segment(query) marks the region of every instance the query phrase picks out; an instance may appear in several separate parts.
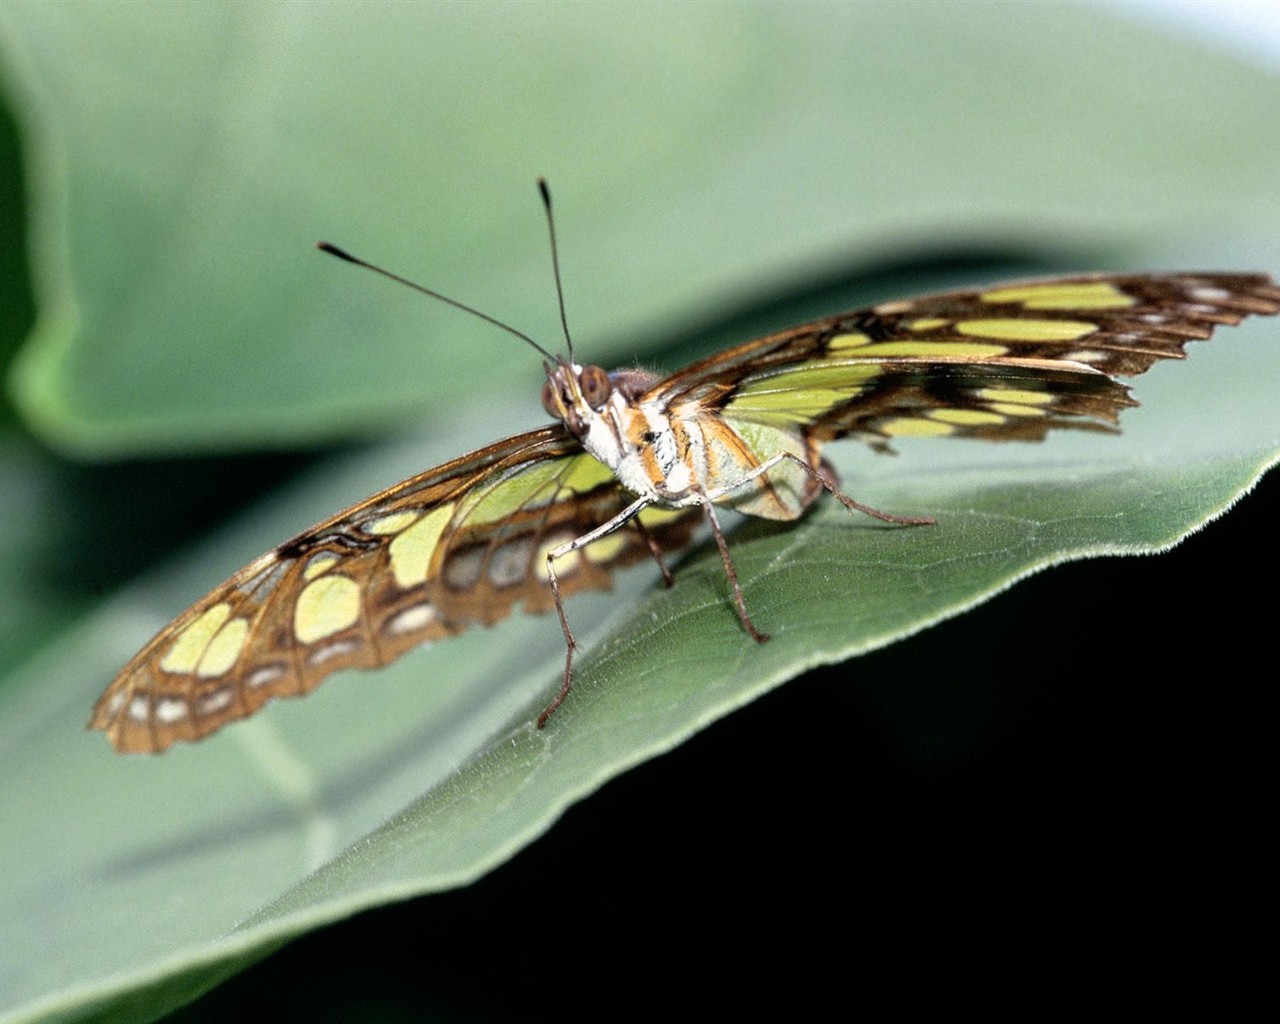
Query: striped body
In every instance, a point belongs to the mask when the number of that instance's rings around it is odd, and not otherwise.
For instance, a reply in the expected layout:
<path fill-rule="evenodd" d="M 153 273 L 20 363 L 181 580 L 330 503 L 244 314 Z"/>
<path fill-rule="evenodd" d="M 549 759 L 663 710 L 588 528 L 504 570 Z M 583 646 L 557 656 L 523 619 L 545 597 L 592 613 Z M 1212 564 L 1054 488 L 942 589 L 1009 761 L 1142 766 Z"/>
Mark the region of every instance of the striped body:
<path fill-rule="evenodd" d="M 799 433 L 744 421 L 733 425 L 720 410 L 689 401 L 669 406 L 660 398 L 634 398 L 634 385 L 647 385 L 645 390 L 659 383 L 659 377 L 632 371 L 607 375 L 613 385 L 609 398 L 599 410 L 592 408 L 571 385 L 584 371 L 581 366 L 564 362 L 549 372 L 555 394 L 567 394 L 578 406 L 571 417 L 562 404 L 548 409 L 566 424 L 581 422 L 579 438 L 585 450 L 613 472 L 628 493 L 670 508 L 686 508 L 702 504 L 701 495 L 737 482 L 718 500 L 746 514 L 777 520 L 795 520 L 816 497 L 820 489 L 787 462 L 757 480 L 750 475 L 780 452 L 790 453 L 818 468 L 818 450 L 805 444 Z"/>

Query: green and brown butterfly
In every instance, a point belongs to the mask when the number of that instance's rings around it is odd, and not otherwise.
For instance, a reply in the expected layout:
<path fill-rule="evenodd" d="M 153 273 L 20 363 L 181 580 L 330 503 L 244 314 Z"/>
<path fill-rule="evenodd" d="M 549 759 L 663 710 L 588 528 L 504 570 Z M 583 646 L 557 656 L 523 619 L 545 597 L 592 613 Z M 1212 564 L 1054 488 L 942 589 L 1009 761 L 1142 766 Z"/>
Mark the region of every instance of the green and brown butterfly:
<path fill-rule="evenodd" d="M 242 569 L 165 627 L 127 664 L 96 705 L 89 727 L 105 731 L 119 752 L 160 752 L 179 741 L 195 741 L 279 697 L 305 695 L 336 670 L 385 666 L 414 647 L 505 618 L 519 604 L 527 611 L 557 611 L 567 645 L 561 688 L 537 720 L 541 727 L 569 693 L 575 644 L 562 599 L 575 591 L 608 588 L 614 569 L 651 557 L 661 557 L 687 548 L 704 521 L 718 544 L 738 616 L 751 639 L 767 639 L 751 621 L 715 511 L 720 506 L 772 520 L 794 521 L 826 490 L 851 509 L 905 525 L 933 521 L 879 512 L 846 496 L 820 452 L 826 442 L 850 436 L 883 451 L 895 437 L 965 437 L 991 441 L 1040 440 L 1053 428 L 1113 429 L 1121 410 L 1137 404 L 1116 377 L 1141 374 L 1159 359 L 1184 357 L 1184 345 L 1253 314 L 1280 313 L 1280 289 L 1261 273 L 1176 273 L 1066 277 L 893 301 L 746 342 L 664 377 L 638 370 L 609 371 L 548 354 L 542 404 L 555 423 L 501 441 L 409 479 L 296 536 Z"/>

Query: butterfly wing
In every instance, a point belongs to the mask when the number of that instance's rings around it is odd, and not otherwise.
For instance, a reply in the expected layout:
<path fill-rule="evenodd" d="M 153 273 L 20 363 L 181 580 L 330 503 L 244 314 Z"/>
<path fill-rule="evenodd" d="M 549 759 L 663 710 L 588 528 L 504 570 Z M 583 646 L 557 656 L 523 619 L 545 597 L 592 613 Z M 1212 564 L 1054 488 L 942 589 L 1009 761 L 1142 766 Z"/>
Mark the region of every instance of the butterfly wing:
<path fill-rule="evenodd" d="M 234 720 L 254 713 L 271 698 L 305 694 L 338 669 L 383 666 L 418 645 L 507 617 L 519 601 L 525 610 L 542 611 L 553 606 L 544 571 L 545 551 L 603 524 L 625 506 L 627 498 L 614 477 L 558 425 L 507 439 L 406 481 L 359 504 L 265 554 L 217 588 L 159 633 L 123 670 L 98 701 L 89 726 L 104 731 L 120 752 L 160 752 L 176 741 L 195 741 Z M 556 563 L 562 593 L 609 586 L 613 568 L 650 556 L 647 543 L 636 529 L 625 528 Z M 652 510 L 645 521 L 650 537 L 665 551 L 686 546 L 697 521 L 697 510 Z"/>
<path fill-rule="evenodd" d="M 820 442 L 851 434 L 882 449 L 895 436 L 965 436 L 991 440 L 1038 440 L 1056 426 L 1109 430 L 1123 408 L 1137 404 L 1113 377 L 1140 374 L 1161 358 L 1183 358 L 1186 341 L 1209 338 L 1217 325 L 1236 324 L 1247 315 L 1280 313 L 1280 290 L 1265 274 L 1090 275 L 955 292 L 884 304 L 763 338 L 707 358 L 662 381 L 645 397 L 676 406 L 699 402 L 718 408 L 729 425 L 747 423 L 803 434 Z"/>

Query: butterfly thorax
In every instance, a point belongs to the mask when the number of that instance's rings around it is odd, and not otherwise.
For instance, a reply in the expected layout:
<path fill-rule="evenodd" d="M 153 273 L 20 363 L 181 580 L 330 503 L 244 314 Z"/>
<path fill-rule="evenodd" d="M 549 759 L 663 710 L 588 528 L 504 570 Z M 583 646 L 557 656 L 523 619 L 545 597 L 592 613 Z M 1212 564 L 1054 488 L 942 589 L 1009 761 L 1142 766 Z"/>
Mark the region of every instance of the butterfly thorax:
<path fill-rule="evenodd" d="M 753 470 L 783 450 L 806 462 L 814 459 L 801 433 L 757 424 L 728 425 L 715 407 L 695 401 L 671 401 L 662 391 L 660 377 L 641 370 L 606 372 L 599 367 L 578 365 L 563 360 L 550 367 L 542 398 L 545 411 L 560 420 L 591 455 L 610 469 L 629 492 L 675 509 L 696 504 L 707 498 L 753 515 L 780 520 L 794 519 L 816 498 L 819 488 L 793 464 L 779 465 L 765 477 L 753 478 Z"/>
<path fill-rule="evenodd" d="M 542 395 L 545 411 L 560 420 L 587 451 L 612 471 L 628 491 L 677 507 L 694 502 L 693 492 L 700 482 L 701 433 L 696 424 L 672 413 L 661 400 L 646 396 L 660 378 L 643 370 L 622 370 L 609 373 L 597 366 L 582 366 L 562 360 L 550 367 Z"/>

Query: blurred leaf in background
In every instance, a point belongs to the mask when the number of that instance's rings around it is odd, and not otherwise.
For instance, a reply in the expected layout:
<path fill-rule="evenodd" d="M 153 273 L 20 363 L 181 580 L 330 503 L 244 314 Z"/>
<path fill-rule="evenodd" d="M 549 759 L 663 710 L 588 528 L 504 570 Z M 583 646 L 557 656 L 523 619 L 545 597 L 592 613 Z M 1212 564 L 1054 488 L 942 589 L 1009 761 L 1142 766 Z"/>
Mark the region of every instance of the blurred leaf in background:
<path fill-rule="evenodd" d="M 750 524 L 733 541 L 754 613 L 776 633 L 766 649 L 743 642 L 712 553 L 697 551 L 665 593 L 641 570 L 610 597 L 570 608 L 587 646 L 573 700 L 544 735 L 527 728 L 555 680 L 560 636 L 547 619 L 513 621 L 326 689 L 164 760 L 118 760 L 80 728 L 94 696 L 155 628 L 257 552 L 381 486 L 538 421 L 538 365 L 506 337 L 313 253 L 324 236 L 553 342 L 559 333 L 534 179 L 545 173 L 555 190 L 572 328 L 592 360 L 669 367 L 755 333 L 911 292 L 1055 270 L 1180 267 L 1280 269 L 1280 81 L 1270 72 L 1090 6 L 969 4 L 889 5 L 33 5 L 0 6 L 0 73 L 13 126 L 1 154 L 12 249 L 1 266 L 10 399 L 0 463 L 5 532 L 0 579 L 0 823 L 0 1019 L 154 1019 L 318 925 L 394 900 L 472 882 L 541 834 L 575 801 L 805 668 L 876 648 L 982 600 L 1038 566 L 1090 553 L 1163 547 L 1222 510 L 1276 458 L 1276 326 L 1241 327 L 1142 379 L 1124 436 L 1009 448 L 912 444 L 896 461 L 840 450 L 843 476 L 877 506 L 939 515 L 937 531 L 878 531 L 824 506 L 793 531 Z M 379 1019 L 534 1017 L 598 982 L 656 1009 L 674 977 L 729 1006 L 725 985 L 766 998 L 929 999 L 928 978 L 975 989 L 1025 969 L 1037 940 L 1044 986 L 1063 983 L 1046 964 L 1094 928 L 1200 962 L 1197 943 L 1169 925 L 1181 907 L 1218 935 L 1240 919 L 1275 921 L 1274 836 L 1249 831 L 1247 785 L 1226 798 L 1204 780 L 1246 777 L 1264 762 L 1250 677 L 1232 659 L 1257 626 L 1236 581 L 1243 567 L 1267 566 L 1269 522 L 1260 513 L 1240 545 L 1189 569 L 1072 567 L 913 641 L 809 678 L 653 766 L 579 809 L 549 838 L 472 889 L 360 920 L 269 960 L 188 1013 Z M 1095 976 L 1118 972 L 1124 944 L 1103 934 Z M 966 923 L 986 916 L 1005 939 L 973 944 Z M 413 425 L 422 435 L 373 448 L 362 441 Z M 379 950 L 355 968 L 341 950 Z"/>

